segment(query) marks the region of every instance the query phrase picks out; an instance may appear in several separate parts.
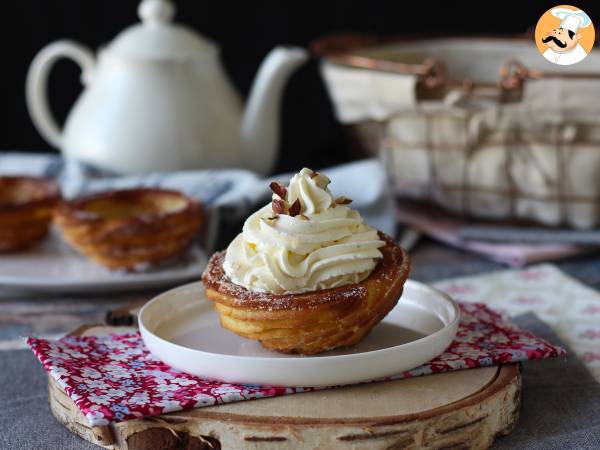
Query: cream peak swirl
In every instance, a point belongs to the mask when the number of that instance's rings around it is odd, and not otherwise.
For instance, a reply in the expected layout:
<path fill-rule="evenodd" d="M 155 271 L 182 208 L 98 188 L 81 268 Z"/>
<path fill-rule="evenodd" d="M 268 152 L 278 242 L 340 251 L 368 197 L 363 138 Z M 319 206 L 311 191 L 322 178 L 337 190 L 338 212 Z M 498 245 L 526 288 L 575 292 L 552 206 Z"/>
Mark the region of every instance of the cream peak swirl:
<path fill-rule="evenodd" d="M 223 266 L 226 274 L 233 283 L 240 285 L 251 291 L 278 294 L 310 292 L 360 282 L 369 276 L 382 256 L 379 248 L 385 245 L 374 228 L 364 224 L 359 213 L 347 206 L 352 201 L 344 197 L 334 197 L 328 187 L 330 181 L 326 176 L 305 168 L 292 178 L 287 188 L 277 182 L 271 183 L 272 202 L 251 215 L 244 224 L 242 232 L 229 244 Z"/>

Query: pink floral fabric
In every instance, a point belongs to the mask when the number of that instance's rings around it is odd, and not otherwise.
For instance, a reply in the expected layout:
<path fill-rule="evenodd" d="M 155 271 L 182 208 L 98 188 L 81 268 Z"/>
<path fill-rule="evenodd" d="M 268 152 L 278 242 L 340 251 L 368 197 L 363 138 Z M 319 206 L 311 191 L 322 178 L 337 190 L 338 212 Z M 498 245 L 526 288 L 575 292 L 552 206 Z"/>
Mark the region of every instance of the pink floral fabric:
<path fill-rule="evenodd" d="M 435 287 L 448 293 L 459 302 L 478 302 L 509 316 L 533 313 L 553 329 L 557 336 L 571 349 L 573 354 L 583 362 L 598 382 L 600 382 L 600 293 L 565 274 L 555 266 L 548 264 L 538 264 L 519 270 L 504 270 L 439 281 L 434 284 Z"/>
<path fill-rule="evenodd" d="M 44 367 L 80 409 L 93 427 L 113 422 L 156 415 L 182 410 L 245 400 L 311 391 L 317 388 L 273 387 L 225 383 L 203 379 L 176 370 L 154 358 L 145 346 L 139 332 L 98 337 L 66 337 L 55 342 L 29 337 L 28 344 Z M 474 303 L 460 303 L 462 314 L 456 339 L 446 351 L 427 364 L 386 379 L 397 379 L 462 369 L 561 356 L 565 351 L 505 321 L 501 315 L 482 304 Z"/>

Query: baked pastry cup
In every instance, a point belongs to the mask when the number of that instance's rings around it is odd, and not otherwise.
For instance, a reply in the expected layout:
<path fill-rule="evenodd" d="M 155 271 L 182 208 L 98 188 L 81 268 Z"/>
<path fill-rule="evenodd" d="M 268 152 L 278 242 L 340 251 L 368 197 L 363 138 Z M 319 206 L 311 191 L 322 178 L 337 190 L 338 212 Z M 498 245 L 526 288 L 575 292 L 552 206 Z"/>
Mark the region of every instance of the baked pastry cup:
<path fill-rule="evenodd" d="M 223 327 L 245 338 L 259 341 L 263 347 L 280 352 L 310 355 L 357 343 L 365 337 L 373 327 L 379 323 L 397 303 L 401 296 L 404 284 L 410 272 L 410 263 L 407 253 L 389 237 L 379 231 L 379 237 L 386 243 L 380 250 L 383 257 L 368 278 L 359 283 L 306 293 L 279 295 L 250 291 L 232 282 L 225 273 L 223 267 L 225 251 L 216 253 L 212 256 L 202 277 L 207 298 L 214 302 L 214 306 L 220 315 L 220 322 Z"/>
<path fill-rule="evenodd" d="M 53 219 L 62 232 L 64 239 L 74 248 L 93 261 L 110 269 L 139 270 L 172 258 L 181 253 L 194 241 L 203 221 L 203 211 L 200 203 L 176 191 L 151 188 L 132 189 L 106 192 L 85 196 L 62 204 L 56 210 Z"/>
<path fill-rule="evenodd" d="M 4 252 L 22 250 L 45 237 L 48 232 L 53 210 L 60 200 L 60 192 L 58 187 L 54 182 L 41 178 L 20 176 L 0 177 L 0 251 Z"/>

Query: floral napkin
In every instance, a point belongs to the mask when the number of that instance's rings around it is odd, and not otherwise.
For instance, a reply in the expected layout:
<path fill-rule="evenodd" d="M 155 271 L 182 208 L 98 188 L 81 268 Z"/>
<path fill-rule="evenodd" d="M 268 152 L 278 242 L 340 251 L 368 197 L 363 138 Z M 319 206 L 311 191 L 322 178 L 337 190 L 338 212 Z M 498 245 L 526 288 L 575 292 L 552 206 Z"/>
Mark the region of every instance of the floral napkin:
<path fill-rule="evenodd" d="M 85 415 L 92 427 L 130 419 L 158 415 L 175 411 L 245 400 L 311 391 L 318 388 L 304 387 L 273 387 L 226 383 L 204 379 L 178 371 L 153 357 L 145 346 L 139 332 L 98 337 L 68 337 L 55 341 L 33 338 L 28 339 L 29 345 L 44 367 Z M 436 373 L 529 360 L 550 358 L 564 355 L 565 351 L 513 325 L 498 313 L 479 303 L 461 303 L 461 318 L 456 338 L 445 352 L 424 365 L 379 381 L 405 378 Z"/>
<path fill-rule="evenodd" d="M 459 302 L 480 302 L 508 316 L 515 316 L 530 313 L 534 313 L 545 322 L 585 365 L 599 383 L 600 381 L 600 293 L 563 272 L 552 264 L 538 264 L 519 270 L 503 270 L 439 281 L 433 284 L 437 288 L 446 292 Z M 597 271 L 598 267 L 590 267 L 590 271 Z"/>

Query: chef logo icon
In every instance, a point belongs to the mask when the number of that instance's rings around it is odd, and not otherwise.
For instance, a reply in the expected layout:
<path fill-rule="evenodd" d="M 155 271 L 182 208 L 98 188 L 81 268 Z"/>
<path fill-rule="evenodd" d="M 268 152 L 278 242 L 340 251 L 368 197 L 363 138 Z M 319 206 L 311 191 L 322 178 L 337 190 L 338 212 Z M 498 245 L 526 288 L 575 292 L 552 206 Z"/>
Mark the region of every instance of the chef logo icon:
<path fill-rule="evenodd" d="M 590 18 L 584 11 L 576 7 L 568 5 L 561 5 L 546 11 L 538 21 L 535 31 L 535 39 L 538 49 L 547 60 L 557 65 L 571 65 L 582 61 L 592 49 L 595 38 L 595 30 Z"/>

